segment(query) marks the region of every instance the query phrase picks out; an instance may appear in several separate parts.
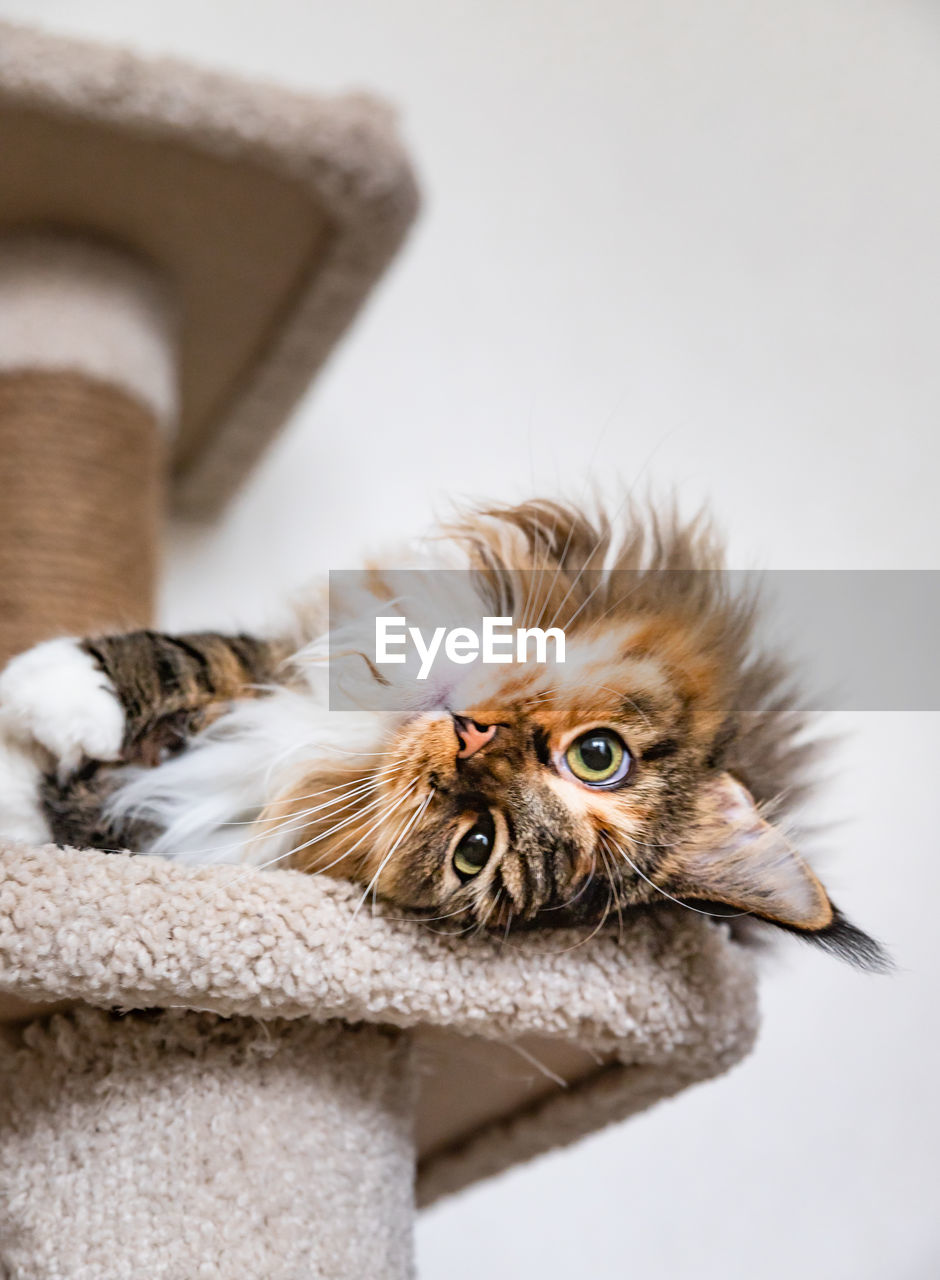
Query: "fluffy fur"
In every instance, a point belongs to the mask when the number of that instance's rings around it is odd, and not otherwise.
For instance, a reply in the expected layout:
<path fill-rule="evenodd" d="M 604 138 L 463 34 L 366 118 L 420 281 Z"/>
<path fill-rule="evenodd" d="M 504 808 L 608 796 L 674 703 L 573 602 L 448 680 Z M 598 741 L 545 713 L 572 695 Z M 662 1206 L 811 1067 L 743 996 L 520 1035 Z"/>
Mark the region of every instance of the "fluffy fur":
<path fill-rule="evenodd" d="M 99 765 L 90 729 L 50 738 L 48 689 L 58 680 L 24 681 L 37 650 L 13 663 L 0 690 L 21 735 L 47 754 L 41 807 L 57 838 L 108 846 L 108 841 L 190 861 L 243 861 L 348 877 L 407 911 L 459 928 L 507 929 L 615 921 L 621 912 L 671 902 L 709 913 L 762 919 L 822 943 L 872 968 L 884 962 L 875 944 L 843 919 L 778 822 L 804 785 L 803 727 L 778 664 L 752 652 L 753 602 L 731 597 L 715 541 L 703 525 L 632 516 L 622 530 L 559 504 L 534 502 L 475 513 L 452 527 L 409 577 L 409 616 L 471 620 L 486 615 L 512 616 L 518 626 L 562 626 L 568 639 L 565 664 L 445 666 L 419 687 L 408 667 L 378 670 L 369 658 L 373 615 L 401 595 L 401 574 L 376 568 L 333 604 L 332 633 L 325 637 L 321 610 L 306 611 L 287 639 L 137 636 L 85 642 L 60 650 L 64 670 L 84 672 L 70 695 L 70 723 L 107 721 L 117 697 L 126 709 L 121 766 Z M 627 772 L 614 785 L 588 783 L 570 767 L 571 750 L 593 731 L 603 731 L 624 749 Z M 329 710 L 330 675 L 357 710 Z M 93 660 L 99 681 L 90 681 L 78 657 Z M 426 571 L 458 565 L 467 571 L 457 576 Z M 113 755 L 113 725 L 101 737 Z M 88 758 L 76 768 L 76 743 Z"/>

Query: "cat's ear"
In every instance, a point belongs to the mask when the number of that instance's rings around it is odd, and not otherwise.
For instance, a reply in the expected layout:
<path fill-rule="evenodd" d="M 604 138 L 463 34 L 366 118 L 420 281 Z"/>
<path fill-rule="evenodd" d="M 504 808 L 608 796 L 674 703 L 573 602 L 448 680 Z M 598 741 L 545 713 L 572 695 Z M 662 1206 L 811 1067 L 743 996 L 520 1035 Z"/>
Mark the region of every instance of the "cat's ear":
<path fill-rule="evenodd" d="M 764 819 L 748 791 L 728 773 L 721 773 L 707 783 L 700 794 L 698 812 L 688 841 L 676 850 L 672 860 L 673 882 L 684 896 L 727 905 L 735 910 L 750 913 L 790 928 L 813 933 L 832 927 L 837 914 L 818 878 L 780 830 Z"/>
<path fill-rule="evenodd" d="M 861 969 L 873 972 L 889 972 L 892 966 L 889 956 L 874 939 L 851 923 L 833 905 L 818 878 L 781 831 L 763 818 L 749 792 L 727 772 L 710 779 L 700 794 L 697 813 L 689 839 L 673 852 L 670 861 L 670 888 L 680 897 L 725 905 L 735 911 L 757 916 L 802 936 Z"/>

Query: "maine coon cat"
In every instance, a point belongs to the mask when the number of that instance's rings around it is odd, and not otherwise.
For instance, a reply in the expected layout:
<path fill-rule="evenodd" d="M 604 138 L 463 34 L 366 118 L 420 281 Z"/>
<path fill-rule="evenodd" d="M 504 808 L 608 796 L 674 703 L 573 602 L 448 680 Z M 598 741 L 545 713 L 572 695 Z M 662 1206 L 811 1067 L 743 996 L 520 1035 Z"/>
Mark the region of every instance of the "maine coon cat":
<path fill-rule="evenodd" d="M 620 528 L 557 503 L 533 501 L 517 507 L 481 510 L 462 519 L 413 566 L 417 612 L 511 616 L 529 625 L 559 625 L 567 638 L 565 662 L 450 665 L 421 685 L 410 671 L 377 667 L 367 641 L 372 617 L 397 597 L 395 577 L 373 567 L 337 602 L 328 626 L 322 602 L 300 609 L 290 631 L 275 637 L 150 633 L 48 641 L 14 659 L 0 678 L 0 835 L 154 853 L 191 862 L 239 861 L 346 877 L 397 908 L 450 927 L 500 930 L 614 922 L 624 911 L 681 906 L 717 915 L 756 918 L 821 944 L 867 968 L 884 965 L 878 945 L 843 918 L 781 824 L 806 781 L 807 751 L 782 666 L 753 651 L 753 603 L 732 597 L 713 537 L 703 525 L 633 513 Z M 344 710 L 330 709 L 330 682 L 343 669 Z"/>

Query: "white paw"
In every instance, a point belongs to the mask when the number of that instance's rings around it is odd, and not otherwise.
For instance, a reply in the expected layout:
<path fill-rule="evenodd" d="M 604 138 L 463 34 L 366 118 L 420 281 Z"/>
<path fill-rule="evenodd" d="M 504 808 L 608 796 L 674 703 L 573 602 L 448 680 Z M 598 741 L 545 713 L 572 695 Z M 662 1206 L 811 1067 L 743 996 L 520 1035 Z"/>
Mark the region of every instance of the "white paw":
<path fill-rule="evenodd" d="M 32 755 L 0 737 L 0 832 L 4 838 L 18 840 L 31 844 L 47 843 L 52 838 L 42 810 L 41 797 L 42 770 Z"/>
<path fill-rule="evenodd" d="M 76 640 L 64 638 L 45 642 L 13 658 L 0 675 L 0 723 L 5 733 L 21 740 L 37 742 L 58 761 L 60 775 L 64 775 L 78 767 L 83 758 L 105 761 L 117 759 L 120 754 L 125 728 L 124 711 L 108 679 Z"/>

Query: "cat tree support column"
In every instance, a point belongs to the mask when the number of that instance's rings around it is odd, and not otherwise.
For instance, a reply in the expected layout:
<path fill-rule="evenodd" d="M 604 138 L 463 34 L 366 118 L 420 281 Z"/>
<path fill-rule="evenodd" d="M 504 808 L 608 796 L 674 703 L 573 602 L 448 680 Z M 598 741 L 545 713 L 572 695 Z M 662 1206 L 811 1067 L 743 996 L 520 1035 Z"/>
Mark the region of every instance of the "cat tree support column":
<path fill-rule="evenodd" d="M 177 385 L 172 309 L 167 288 L 158 274 L 126 254 L 73 236 L 44 235 L 0 237 L 0 536 L 0 663 L 31 644 L 54 635 L 145 625 L 151 620 L 166 476 L 167 436 L 174 429 Z"/>
<path fill-rule="evenodd" d="M 82 1007 L 27 1026 L 0 1065 L 0 1255 L 4 1274 L 21 1279 L 82 1276 L 94 1280 L 193 1280 L 204 1275 L 222 1280 L 402 1280 L 411 1273 L 414 1168 L 413 1079 L 409 1071 L 410 1038 L 402 1033 L 304 1019 L 268 1022 L 180 1011 L 120 1018 Z"/>

